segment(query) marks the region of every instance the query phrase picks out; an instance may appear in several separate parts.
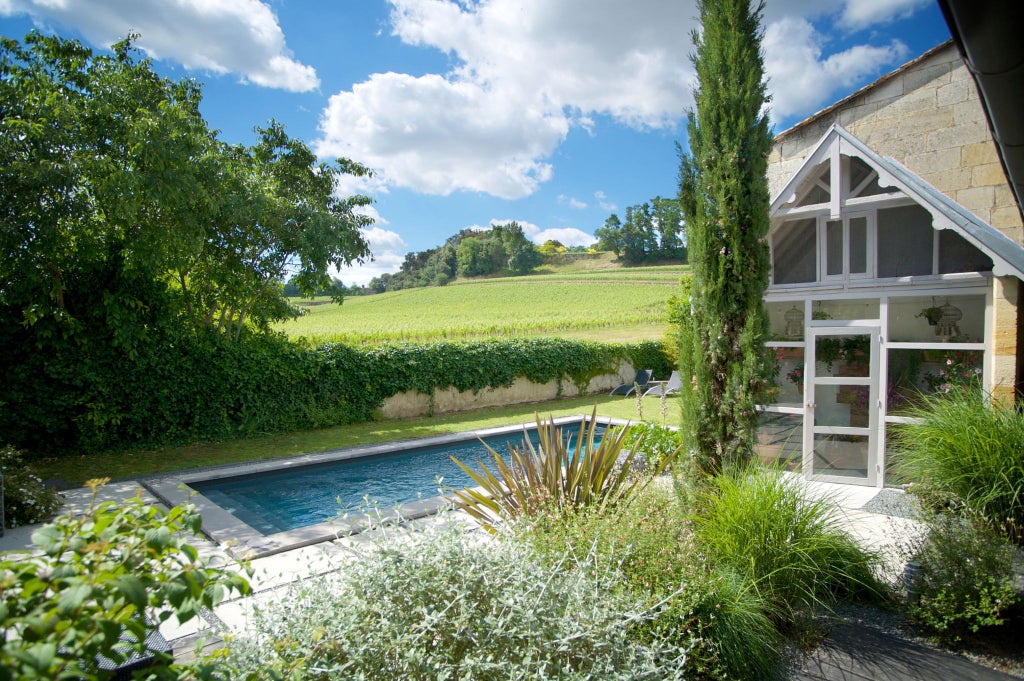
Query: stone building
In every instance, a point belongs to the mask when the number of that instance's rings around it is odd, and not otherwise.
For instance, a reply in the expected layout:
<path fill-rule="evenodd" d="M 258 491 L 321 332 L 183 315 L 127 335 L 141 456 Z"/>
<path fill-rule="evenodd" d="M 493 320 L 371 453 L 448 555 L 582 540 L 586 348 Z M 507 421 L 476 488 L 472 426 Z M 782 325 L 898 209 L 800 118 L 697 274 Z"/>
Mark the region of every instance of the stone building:
<path fill-rule="evenodd" d="M 997 399 L 1011 400 L 1020 392 L 1024 351 L 1021 296 L 1024 277 L 1024 227 L 1021 212 L 1005 176 L 974 81 L 951 40 L 778 135 L 770 159 L 772 279 L 766 297 L 772 333 L 768 346 L 778 366 L 772 404 L 763 407 L 759 444 L 761 458 L 780 460 L 824 480 L 883 486 L 886 475 L 887 430 L 920 392 L 942 391 L 960 382 L 979 383 Z"/>

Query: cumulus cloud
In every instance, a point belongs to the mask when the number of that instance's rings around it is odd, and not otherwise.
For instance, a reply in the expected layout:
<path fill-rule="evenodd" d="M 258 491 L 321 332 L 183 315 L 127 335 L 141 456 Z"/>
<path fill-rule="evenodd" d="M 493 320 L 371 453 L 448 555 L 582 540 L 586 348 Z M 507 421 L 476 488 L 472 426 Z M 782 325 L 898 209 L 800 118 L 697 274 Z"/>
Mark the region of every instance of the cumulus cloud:
<path fill-rule="evenodd" d="M 902 42 L 895 40 L 884 46 L 857 45 L 825 57 L 822 46 L 826 41 L 805 18 L 784 18 L 768 25 L 764 35 L 765 66 L 773 96 L 772 113 L 775 118 L 809 114 L 822 105 L 832 101 L 837 90 L 847 90 L 865 78 L 885 70 L 882 65 L 895 65 L 908 56 L 909 50 Z"/>
<path fill-rule="evenodd" d="M 569 121 L 561 112 L 528 106 L 520 93 L 509 91 L 498 95 L 490 85 L 462 80 L 453 81 L 435 74 L 418 77 L 396 73 L 374 74 L 370 79 L 331 97 L 321 119 L 322 138 L 316 144 L 317 153 L 326 156 L 344 156 L 358 160 L 376 170 L 384 182 L 432 194 L 447 195 L 456 190 L 479 191 L 510 199 L 527 196 L 552 175 L 552 168 L 542 160 L 563 140 L 569 129 Z"/>
<path fill-rule="evenodd" d="M 366 285 L 372 279 L 386 273 L 393 273 L 399 269 L 404 260 L 406 248 L 406 244 L 400 235 L 393 231 L 375 225 L 361 231 L 369 245 L 374 260 L 361 264 L 356 264 L 335 271 L 332 275 L 338 277 L 347 285 Z M 372 212 L 367 213 L 383 224 L 388 224 L 376 212 L 372 207 L 364 207 Z"/>
<path fill-rule="evenodd" d="M 598 241 L 594 236 L 576 228 L 555 228 L 543 229 L 532 223 L 521 221 L 517 221 L 522 227 L 525 236 L 537 245 L 541 245 L 550 240 L 558 241 L 566 246 L 588 246 Z M 509 221 L 492 220 L 490 224 L 503 224 Z"/>
<path fill-rule="evenodd" d="M 379 73 L 332 97 L 322 116 L 318 153 L 347 155 L 375 167 L 383 183 L 443 196 L 463 189 L 510 199 L 527 196 L 554 175 L 551 157 L 573 127 L 594 133 L 597 114 L 638 129 L 672 128 L 691 104 L 693 77 L 689 32 L 698 25 L 697 8 L 690 2 L 598 0 L 491 0 L 482 3 L 453 0 L 390 0 L 392 33 L 405 43 L 446 53 L 454 65 L 450 73 L 418 75 Z M 808 19 L 855 30 L 906 15 L 927 0 L 777 0 L 767 5 L 765 49 L 775 118 L 806 114 L 865 77 L 879 74 L 906 56 L 906 48 L 896 41 L 887 45 L 858 44 L 833 55 Z"/>
<path fill-rule="evenodd" d="M 852 30 L 864 29 L 871 26 L 909 17 L 917 10 L 933 1 L 931 0 L 851 0 L 845 4 L 840 19 L 840 24 Z"/>
<path fill-rule="evenodd" d="M 78 30 L 91 44 L 104 48 L 133 32 L 141 34 L 136 44 L 154 59 L 178 62 L 187 68 L 222 74 L 237 74 L 242 81 L 266 87 L 298 92 L 313 90 L 320 86 L 314 67 L 302 64 L 292 58 L 276 16 L 266 3 L 255 0 L 92 0 L 86 3 L 57 0 L 8 0 L 0 4 L 0 14 L 29 14 L 37 24 L 58 24 Z"/>

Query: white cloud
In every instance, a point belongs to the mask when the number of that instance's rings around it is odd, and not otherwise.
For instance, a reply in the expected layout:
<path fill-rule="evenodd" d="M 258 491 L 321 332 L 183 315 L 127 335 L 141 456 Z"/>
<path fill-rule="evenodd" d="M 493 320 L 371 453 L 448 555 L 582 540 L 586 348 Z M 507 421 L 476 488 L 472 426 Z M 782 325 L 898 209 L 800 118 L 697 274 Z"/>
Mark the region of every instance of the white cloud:
<path fill-rule="evenodd" d="M 851 0 L 845 4 L 840 19 L 840 24 L 854 30 L 858 30 L 908 17 L 923 6 L 929 4 L 933 0 Z"/>
<path fill-rule="evenodd" d="M 563 140 L 569 129 L 569 121 L 560 111 L 547 111 L 521 102 L 522 96 L 515 92 L 496 93 L 490 85 L 466 81 L 454 81 L 432 74 L 420 77 L 394 73 L 374 74 L 370 79 L 332 97 L 320 120 L 323 136 L 316 144 L 317 153 L 326 156 L 344 156 L 358 160 L 376 170 L 384 182 L 432 194 L 447 195 L 456 190 L 479 191 L 510 199 L 527 196 L 552 175 L 551 165 L 541 161 Z"/>
<path fill-rule="evenodd" d="M 560 204 L 566 205 L 574 209 L 583 209 L 587 208 L 588 204 L 577 199 L 563 194 L 558 196 L 557 199 Z"/>
<path fill-rule="evenodd" d="M 783 118 L 794 115 L 807 115 L 823 105 L 833 101 L 837 92 L 846 92 L 869 76 L 879 75 L 908 56 L 908 49 L 904 43 L 895 40 L 884 46 L 857 45 L 826 57 L 822 48 L 825 40 L 805 18 L 785 18 L 767 25 L 764 39 L 765 65 L 773 98 L 771 109 L 774 118 Z"/>
<path fill-rule="evenodd" d="M 372 261 L 361 264 L 355 264 L 333 272 L 332 276 L 338 277 L 347 285 L 367 285 L 372 278 L 377 277 L 385 273 L 393 273 L 399 270 L 405 258 L 406 244 L 400 235 L 395 232 L 376 226 L 362 229 L 362 234 L 369 244 L 373 257 Z M 372 212 L 371 216 L 386 224 L 372 207 L 368 207 Z"/>
<path fill-rule="evenodd" d="M 566 246 L 588 246 L 598 241 L 594 236 L 576 228 L 555 228 L 543 229 L 532 223 L 521 221 L 516 221 L 522 226 L 525 236 L 537 245 L 541 245 L 550 240 L 558 241 Z M 508 222 L 508 220 L 492 220 L 491 224 L 499 224 Z"/>
<path fill-rule="evenodd" d="M 0 5 L 0 14 L 29 14 L 37 24 L 55 23 L 78 30 L 93 45 L 105 48 L 132 32 L 140 34 L 137 45 L 155 59 L 178 62 L 187 68 L 222 74 L 236 73 L 243 81 L 267 87 L 302 92 L 316 89 L 320 84 L 314 68 L 295 61 L 285 43 L 285 38 L 274 13 L 267 4 L 258 0 L 93 0 L 87 2 L 73 2 L 66 0 L 9 0 Z"/>
<path fill-rule="evenodd" d="M 617 208 L 616 204 L 608 200 L 608 199 L 604 191 L 600 190 L 594 192 L 594 196 L 597 200 L 600 208 L 605 211 L 614 212 Z"/>
<path fill-rule="evenodd" d="M 573 126 L 596 135 L 595 116 L 603 116 L 639 129 L 676 126 L 692 99 L 691 29 L 697 27 L 698 13 L 693 2 L 597 0 L 390 0 L 392 33 L 408 44 L 447 53 L 454 66 L 450 73 L 418 75 L 379 73 L 332 97 L 322 116 L 318 153 L 346 155 L 376 168 L 383 183 L 443 196 L 459 190 L 482 192 L 509 199 L 527 196 L 553 176 L 551 157 Z M 905 56 L 906 49 L 898 41 L 885 45 L 857 44 L 837 54 L 829 54 L 824 37 L 814 31 L 809 19 L 851 30 L 905 15 L 927 0 L 778 0 L 768 4 L 765 48 L 776 117 L 806 114 L 867 76 L 879 74 Z"/>

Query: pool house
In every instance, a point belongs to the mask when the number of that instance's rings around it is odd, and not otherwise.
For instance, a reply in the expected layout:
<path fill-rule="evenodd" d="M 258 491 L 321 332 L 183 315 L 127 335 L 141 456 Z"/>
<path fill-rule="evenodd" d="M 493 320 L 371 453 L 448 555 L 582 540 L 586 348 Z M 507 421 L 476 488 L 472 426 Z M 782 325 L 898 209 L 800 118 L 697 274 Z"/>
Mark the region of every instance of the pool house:
<path fill-rule="evenodd" d="M 955 47 L 948 42 L 779 135 L 770 161 L 772 278 L 765 300 L 770 322 L 769 351 L 777 367 L 770 403 L 762 406 L 757 451 L 764 461 L 778 461 L 815 479 L 882 487 L 892 463 L 887 435 L 920 393 L 944 391 L 954 384 L 979 384 L 996 399 L 1013 400 L 1020 395 L 1022 372 L 1021 311 L 1018 303 L 1024 278 L 1024 250 L 1021 246 L 1021 214 L 1002 170 L 974 85 Z"/>

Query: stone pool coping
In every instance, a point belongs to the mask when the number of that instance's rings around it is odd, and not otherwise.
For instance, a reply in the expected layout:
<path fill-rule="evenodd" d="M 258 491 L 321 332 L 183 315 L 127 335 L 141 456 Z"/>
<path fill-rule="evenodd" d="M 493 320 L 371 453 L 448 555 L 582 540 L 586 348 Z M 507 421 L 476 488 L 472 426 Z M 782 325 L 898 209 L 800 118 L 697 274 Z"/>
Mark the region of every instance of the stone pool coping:
<path fill-rule="evenodd" d="M 170 506 L 192 503 L 202 517 L 202 532 L 238 559 L 255 559 L 356 534 L 379 524 L 414 520 L 435 514 L 452 505 L 451 498 L 443 495 L 422 499 L 395 507 L 381 508 L 378 513 L 345 515 L 320 523 L 273 534 L 263 534 L 190 487 L 190 483 L 238 477 L 244 477 L 373 457 L 404 453 L 477 439 L 515 434 L 536 426 L 536 421 L 477 430 L 344 448 L 238 464 L 229 464 L 140 479 L 141 484 L 158 499 Z M 592 420 L 592 415 L 578 414 L 553 419 L 557 427 Z M 594 422 L 617 427 L 628 425 L 630 421 L 597 416 Z"/>

